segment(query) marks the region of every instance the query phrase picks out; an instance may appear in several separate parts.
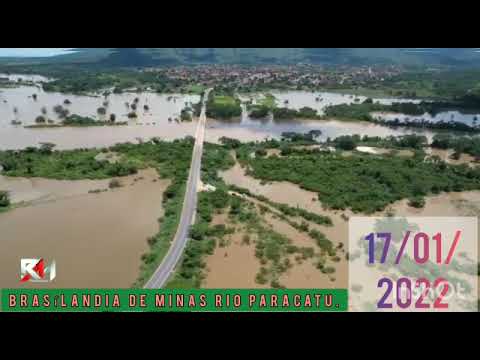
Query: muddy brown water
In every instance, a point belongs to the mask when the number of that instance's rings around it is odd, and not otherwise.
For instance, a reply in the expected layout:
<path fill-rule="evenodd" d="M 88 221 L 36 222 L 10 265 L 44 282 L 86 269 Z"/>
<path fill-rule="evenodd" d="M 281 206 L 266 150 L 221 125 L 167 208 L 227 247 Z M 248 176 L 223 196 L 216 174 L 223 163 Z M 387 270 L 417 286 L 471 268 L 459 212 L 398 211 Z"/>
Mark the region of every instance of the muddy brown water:
<path fill-rule="evenodd" d="M 448 150 L 431 148 L 427 148 L 426 151 L 429 156 L 438 156 L 439 158 L 447 163 L 456 165 L 463 164 L 469 164 L 470 166 L 474 166 L 475 164 L 475 158 L 472 156 L 468 154 L 462 153 L 459 158 L 460 159 L 454 159 L 451 157 L 454 152 L 453 150 Z"/>
<path fill-rule="evenodd" d="M 176 122 L 174 118 L 179 118 L 181 110 L 188 104 L 195 103 L 201 98 L 197 95 L 159 94 L 146 92 L 140 93 L 133 93 L 111 94 L 108 98 L 108 104 L 105 115 L 97 115 L 97 108 L 102 107 L 105 100 L 104 96 L 84 96 L 42 91 L 41 88 L 29 86 L 19 86 L 21 87 L 0 89 L 0 150 L 7 149 L 20 149 L 29 146 L 38 146 L 40 142 L 50 142 L 56 144 L 58 149 L 65 149 L 101 147 L 110 146 L 120 142 L 136 142 L 136 138 L 149 139 L 156 136 L 168 140 L 179 138 L 194 134 L 196 122 Z M 57 124 L 60 120 L 52 108 L 57 105 L 61 105 L 73 114 L 92 117 L 98 120 L 108 120 L 111 113 L 116 114 L 116 122 L 129 122 L 126 126 L 65 127 L 57 128 L 24 128 L 23 125 L 31 125 L 35 123 L 35 118 L 42 114 L 42 107 L 46 109 L 45 117 L 52 120 Z M 126 103 L 132 104 L 137 96 L 139 100 L 137 108 L 137 119 L 131 119 L 127 116 L 131 109 L 127 108 Z M 21 121 L 22 125 L 11 125 L 12 120 Z M 72 103 L 68 105 L 63 102 L 68 99 Z M 148 106 L 149 110 L 144 110 L 144 105 Z M 32 97 L 33 93 L 37 96 L 36 100 Z"/>
<path fill-rule="evenodd" d="M 268 286 L 255 283 L 255 277 L 260 268 L 260 264 L 258 260 L 255 256 L 255 246 L 252 242 L 248 245 L 242 243 L 242 239 L 246 232 L 238 228 L 234 234 L 226 235 L 227 246 L 223 247 L 217 246 L 213 254 L 206 257 L 206 277 L 202 283 L 202 288 L 264 288 Z M 225 224 L 230 227 L 231 225 L 226 214 L 218 214 L 213 217 L 212 225 L 221 224 Z"/>
<path fill-rule="evenodd" d="M 346 249 L 348 249 L 348 217 L 365 215 L 363 214 L 354 214 L 350 211 L 334 211 L 324 209 L 317 199 L 317 193 L 304 190 L 294 184 L 286 182 L 273 182 L 262 185 L 261 181 L 249 176 L 245 175 L 245 171 L 237 162 L 234 167 L 220 173 L 226 184 L 232 184 L 249 189 L 252 193 L 265 196 L 273 201 L 299 207 L 318 214 L 329 216 L 332 220 L 333 226 L 329 227 L 323 226 L 316 226 L 337 246 L 341 241 Z M 447 193 L 426 197 L 425 208 L 417 209 L 408 206 L 408 200 L 401 200 L 389 206 L 385 211 L 374 214 L 372 216 L 384 216 L 389 209 L 397 216 L 478 216 L 480 212 L 480 191 L 467 191 L 469 192 Z M 333 275 L 336 281 L 329 281 L 309 262 L 304 262 L 300 265 L 296 265 L 281 277 L 281 283 L 289 288 L 302 287 L 315 287 L 317 283 L 323 287 L 348 287 L 348 264 L 341 255 L 342 261 L 336 264 L 328 264 L 335 266 L 336 271 Z M 304 242 L 289 229 L 290 237 L 294 241 Z M 286 225 L 277 225 L 277 229 L 283 232 Z M 343 219 L 342 214 L 347 217 Z"/>
<path fill-rule="evenodd" d="M 69 149 L 81 147 L 100 147 L 109 146 L 119 142 L 135 141 L 139 137 L 145 140 L 155 136 L 169 140 L 194 134 L 196 122 L 180 123 L 167 120 L 178 118 L 186 103 L 196 103 L 199 99 L 199 95 L 159 94 L 148 92 L 136 93 L 110 94 L 105 115 L 97 115 L 97 109 L 103 106 L 104 97 L 97 94 L 93 96 L 83 96 L 53 92 L 49 93 L 42 91 L 41 87 L 31 86 L 18 86 L 20 87 L 0 89 L 0 149 L 20 149 L 29 146 L 38 146 L 40 142 L 51 142 L 57 144 L 57 149 Z M 258 120 L 249 118 L 245 112 L 240 118 L 224 121 L 209 119 L 207 123 L 206 141 L 217 143 L 222 136 L 240 139 L 244 141 L 261 140 L 272 137 L 279 138 L 283 132 L 291 131 L 304 133 L 313 130 L 322 130 L 322 135 L 318 138 L 323 141 L 328 137 L 334 138 L 341 135 L 354 134 L 377 136 L 400 135 L 414 133 L 419 133 L 419 129 L 414 130 L 402 128 L 394 129 L 371 123 L 358 121 L 354 122 L 308 120 L 292 119 L 287 120 L 269 119 Z M 108 119 L 111 113 L 115 113 L 118 121 L 128 121 L 128 126 L 104 127 L 82 127 L 26 129 L 22 126 L 34 124 L 35 118 L 42 114 L 42 107 L 46 108 L 46 117 L 58 123 L 59 119 L 53 110 L 55 105 L 62 105 L 73 114 L 92 117 L 101 120 Z M 315 101 L 317 94 L 300 92 L 278 93 L 279 100 L 289 98 L 289 107 L 298 108 L 307 104 L 319 110 L 330 103 L 348 103 L 354 100 L 348 96 L 323 93 L 321 102 Z M 138 96 L 139 102 L 137 112 L 138 118 L 133 120 L 127 116 L 130 111 L 124 103 L 131 104 Z M 22 125 L 11 125 L 12 120 L 22 121 Z M 425 130 L 425 135 L 431 139 L 432 133 Z M 391 103 L 392 99 L 377 99 Z M 67 98 L 72 104 L 63 105 Z M 148 105 L 149 109 L 144 111 L 144 105 Z M 36 94 L 36 99 L 31 95 Z"/>
<path fill-rule="evenodd" d="M 39 285 L 43 288 L 129 288 L 137 278 L 141 262 L 141 255 L 148 250 L 147 238 L 159 232 L 158 218 L 163 215 L 162 202 L 162 195 L 169 182 L 168 180 L 159 180 L 155 170 L 147 169 L 136 175 L 120 179 L 123 187 L 96 194 L 89 194 L 87 190 L 93 190 L 104 187 L 109 181 L 66 181 L 60 185 L 58 181 L 41 179 L 33 180 L 18 179 L 19 187 L 12 186 L 14 194 L 24 186 L 30 200 L 36 200 L 29 206 L 16 208 L 0 215 L 0 287 L 38 287 L 39 284 L 20 284 L 20 258 L 44 258 L 48 261 L 55 260 L 57 276 L 52 283 Z"/>

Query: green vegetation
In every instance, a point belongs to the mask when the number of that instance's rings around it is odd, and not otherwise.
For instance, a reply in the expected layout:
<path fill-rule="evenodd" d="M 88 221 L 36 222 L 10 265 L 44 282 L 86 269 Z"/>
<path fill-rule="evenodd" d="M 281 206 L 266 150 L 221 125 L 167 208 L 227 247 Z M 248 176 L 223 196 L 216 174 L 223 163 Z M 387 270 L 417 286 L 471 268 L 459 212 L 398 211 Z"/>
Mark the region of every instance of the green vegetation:
<path fill-rule="evenodd" d="M 159 233 L 149 239 L 150 251 L 142 256 L 143 263 L 139 277 L 134 286 L 142 286 L 149 278 L 163 258 L 177 229 L 181 211 L 193 146 L 193 138 L 166 142 L 156 139 L 140 144 L 118 144 L 107 149 L 53 151 L 53 144 L 44 144 L 39 148 L 30 148 L 20 151 L 0 151 L 0 164 L 5 175 L 12 176 L 42 177 L 60 179 L 103 179 L 122 176 L 136 173 L 139 168 L 153 167 L 157 170 L 161 177 L 171 179 L 171 182 L 163 194 L 164 217 L 159 220 L 161 224 Z M 99 153 L 109 151 L 119 153 L 119 161 L 112 165 L 107 161 L 98 161 L 94 159 Z"/>
<path fill-rule="evenodd" d="M 458 110 L 462 112 L 477 112 L 480 107 L 480 94 L 478 97 L 466 95 L 451 101 L 446 101 L 411 103 L 394 103 L 390 105 L 385 105 L 377 103 L 373 103 L 371 99 L 366 100 L 360 104 L 343 104 L 327 106 L 324 110 L 325 114 L 322 118 L 334 118 L 342 120 L 356 121 L 356 120 L 373 122 L 388 126 L 395 127 L 401 126 L 423 128 L 441 130 L 448 130 L 468 132 L 478 132 L 480 129 L 476 124 L 469 125 L 462 122 L 454 121 L 437 121 L 401 119 L 397 118 L 393 120 L 385 120 L 372 116 L 372 112 L 386 112 L 402 114 L 414 116 L 420 116 L 427 113 L 433 116 L 443 111 L 454 110 Z"/>
<path fill-rule="evenodd" d="M 277 203 L 272 201 L 265 196 L 259 195 L 254 194 L 247 189 L 239 187 L 234 185 L 229 185 L 230 189 L 235 192 L 241 194 L 249 196 L 267 204 L 278 210 L 283 214 L 287 216 L 294 217 L 301 217 L 306 220 L 315 223 L 319 225 L 323 225 L 332 226 L 332 221 L 328 216 L 324 216 L 309 212 L 301 208 L 297 207 L 292 207 L 286 204 Z"/>
<path fill-rule="evenodd" d="M 403 103 L 394 103 L 390 105 L 385 105 L 368 101 L 372 99 L 368 99 L 360 104 L 343 104 L 327 106 L 324 111 L 326 117 L 330 118 L 331 117 L 340 119 L 357 120 L 372 121 L 374 120 L 370 113 L 375 112 L 391 112 L 409 115 L 422 115 L 428 112 L 432 113 L 436 108 L 430 103 L 422 102 L 418 104 L 409 102 Z"/>
<path fill-rule="evenodd" d="M 266 118 L 270 113 L 270 109 L 266 106 L 261 106 L 256 105 L 258 106 L 252 106 L 249 115 L 251 118 L 258 119 Z"/>
<path fill-rule="evenodd" d="M 316 110 L 308 107 L 304 107 L 298 110 L 286 108 L 275 107 L 272 112 L 275 119 L 295 119 L 299 118 L 310 119 L 319 119 L 320 117 Z"/>
<path fill-rule="evenodd" d="M 191 109 L 187 108 L 185 108 L 181 110 L 181 116 L 180 114 L 181 121 L 192 121 Z"/>
<path fill-rule="evenodd" d="M 455 136 L 448 134 L 438 134 L 433 137 L 431 147 L 441 149 L 452 149 L 455 151 L 454 156 L 456 155 L 460 156 L 463 152 L 471 155 L 477 158 L 480 156 L 480 137 Z"/>
<path fill-rule="evenodd" d="M 391 136 L 383 138 L 379 137 L 371 137 L 366 135 L 362 137 L 359 135 L 346 135 L 340 136 L 329 142 L 332 145 L 339 149 L 347 151 L 354 150 L 358 145 L 369 146 L 398 149 L 407 148 L 417 150 L 419 150 L 428 145 L 427 137 L 413 134 L 401 136 Z"/>
<path fill-rule="evenodd" d="M 3 173 L 8 176 L 37 177 L 71 180 L 84 179 L 102 179 L 128 175 L 136 173 L 138 169 L 138 164 L 130 160 L 124 158 L 118 163 L 112 164 L 107 161 L 99 161 L 95 160 L 95 156 L 99 154 L 100 150 L 76 150 L 54 151 L 48 150 L 43 147 L 39 148 L 29 147 L 24 150 L 18 151 L 0 151 L 0 163 L 3 167 Z"/>
<path fill-rule="evenodd" d="M 415 196 L 417 197 L 410 198 L 409 201 L 408 205 L 412 207 L 419 208 L 423 208 L 425 205 L 425 200 L 424 198 L 420 196 Z"/>
<path fill-rule="evenodd" d="M 62 126 L 114 126 L 127 125 L 127 122 L 115 122 L 115 115 L 111 113 L 110 121 L 104 121 L 96 120 L 92 118 L 88 117 L 84 117 L 74 114 L 72 114 L 64 119 L 62 122 Z"/>
<path fill-rule="evenodd" d="M 140 144 L 121 144 L 113 146 L 108 150 L 123 154 L 129 160 L 136 164 L 140 164 L 146 167 L 155 167 L 162 178 L 166 178 L 171 179 L 171 183 L 164 192 L 162 202 L 164 209 L 164 214 L 163 218 L 159 219 L 160 225 L 160 231 L 154 236 L 149 239 L 150 250 L 142 256 L 143 263 L 141 267 L 141 272 L 134 286 L 138 287 L 142 286 L 151 276 L 159 264 L 170 247 L 170 243 L 176 231 L 180 217 L 191 158 L 193 147 L 193 138 L 187 138 L 183 140 L 176 140 L 172 142 L 167 142 L 155 139 L 151 142 Z"/>
<path fill-rule="evenodd" d="M 201 95 L 206 89 L 205 86 L 197 84 L 193 84 L 186 86 L 184 90 L 185 93 Z"/>
<path fill-rule="evenodd" d="M 268 93 L 263 96 L 265 97 L 260 98 L 257 103 L 259 104 L 257 105 L 268 107 L 266 108 L 272 109 L 276 107 L 276 100 L 275 96 L 269 93 Z"/>
<path fill-rule="evenodd" d="M 1 191 L 0 189 L 0 212 L 7 211 L 10 206 L 10 200 L 9 193 L 6 191 Z"/>
<path fill-rule="evenodd" d="M 227 193 L 222 190 L 217 190 L 213 192 L 203 192 L 199 194 L 198 201 L 198 217 L 197 221 L 190 229 L 190 240 L 186 248 L 178 271 L 173 280 L 177 281 L 181 280 L 191 286 L 188 287 L 199 287 L 203 278 L 203 271 L 205 264 L 203 259 L 205 255 L 213 253 L 217 243 L 225 234 L 234 232 L 232 229 L 227 229 L 223 224 L 215 226 L 208 226 L 212 219 L 213 213 L 225 208 L 229 203 L 229 198 Z"/>
<path fill-rule="evenodd" d="M 240 104 L 240 100 L 229 94 L 216 95 L 213 91 L 211 91 L 207 103 L 207 108 L 206 113 L 207 117 L 211 118 L 224 119 L 228 119 L 241 116 L 242 110 Z"/>
<path fill-rule="evenodd" d="M 35 119 L 36 125 L 29 125 L 23 126 L 26 128 L 38 128 L 61 127 L 79 127 L 102 126 L 116 126 L 127 125 L 127 122 L 115 122 L 116 118 L 115 114 L 110 115 L 109 121 L 96 120 L 90 117 L 85 117 L 75 114 L 65 116 L 60 124 L 52 124 L 50 120 L 48 120 L 48 124 L 45 124 L 46 120 L 44 116 L 39 116 Z M 104 108 L 98 108 L 104 110 Z"/>
<path fill-rule="evenodd" d="M 83 69 L 80 67 L 75 67 L 75 71 L 68 71 L 72 67 L 64 66 L 59 66 L 54 70 L 48 69 L 46 72 L 55 74 L 56 80 L 42 84 L 44 91 L 51 92 L 58 92 L 78 94 L 83 94 L 101 90 L 107 88 L 114 88 L 113 92 L 117 94 L 130 89 L 139 90 L 150 88 L 154 89 L 158 92 L 166 93 L 170 92 L 173 93 L 178 91 L 181 84 L 170 79 L 163 74 L 155 72 L 137 71 L 113 69 L 104 69 L 100 70 L 88 69 Z"/>
<path fill-rule="evenodd" d="M 258 100 L 256 105 L 252 105 L 250 104 L 246 106 L 249 111 L 249 115 L 251 118 L 258 119 L 266 118 L 276 107 L 276 98 L 272 94 L 268 93 Z"/>
<path fill-rule="evenodd" d="M 266 181 L 288 181 L 299 185 L 303 188 L 317 193 L 324 206 L 335 209 L 343 209 L 350 208 L 356 212 L 370 213 L 382 210 L 389 204 L 400 199 L 422 197 L 431 193 L 480 189 L 480 169 L 470 168 L 465 165 L 449 165 L 437 160 L 424 161 L 424 153 L 418 150 L 413 158 L 360 154 L 354 154 L 349 157 L 344 157 L 340 154 L 332 153 L 293 153 L 287 156 L 256 157 L 252 158 L 246 155 L 255 149 L 250 145 L 245 145 L 237 151 L 239 160 L 248 165 L 247 174 Z"/>
<path fill-rule="evenodd" d="M 203 259 L 205 255 L 213 253 L 217 243 L 227 234 L 232 233 L 234 229 L 228 229 L 222 224 L 214 226 L 210 226 L 213 215 L 228 207 L 230 203 L 231 198 L 226 191 L 226 187 L 217 175 L 217 171 L 231 167 L 234 163 L 233 159 L 223 147 L 216 145 L 207 143 L 204 147 L 204 152 L 202 162 L 202 182 L 218 187 L 214 192 L 201 192 L 198 197 L 197 214 L 197 218 L 196 223 L 190 228 L 190 237 L 191 239 L 187 245 L 178 270 L 173 278 L 167 285 L 167 287 L 173 287 L 181 285 L 183 287 L 199 287 L 203 278 L 203 270 L 205 266 Z"/>

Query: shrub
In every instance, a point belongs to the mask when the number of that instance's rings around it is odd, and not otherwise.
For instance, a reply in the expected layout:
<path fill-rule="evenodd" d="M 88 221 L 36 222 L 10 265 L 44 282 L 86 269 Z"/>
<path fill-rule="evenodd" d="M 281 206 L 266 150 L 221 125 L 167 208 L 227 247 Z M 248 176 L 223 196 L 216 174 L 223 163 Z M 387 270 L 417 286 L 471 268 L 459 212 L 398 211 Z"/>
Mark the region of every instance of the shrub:
<path fill-rule="evenodd" d="M 410 198 L 408 204 L 410 206 L 416 208 L 422 208 L 425 206 L 425 202 L 424 198 L 420 196 L 415 196 L 417 197 Z"/>
<path fill-rule="evenodd" d="M 112 179 L 109 183 L 109 187 L 110 189 L 117 188 L 121 187 L 121 184 L 119 180 L 117 179 Z"/>
<path fill-rule="evenodd" d="M 10 201 L 9 194 L 7 191 L 0 191 L 0 208 L 4 207 L 5 208 L 9 206 L 10 205 Z"/>
<path fill-rule="evenodd" d="M 35 120 L 35 123 L 40 124 L 42 124 L 46 122 L 46 118 L 44 116 L 40 115 L 41 116 L 37 116 Z"/>

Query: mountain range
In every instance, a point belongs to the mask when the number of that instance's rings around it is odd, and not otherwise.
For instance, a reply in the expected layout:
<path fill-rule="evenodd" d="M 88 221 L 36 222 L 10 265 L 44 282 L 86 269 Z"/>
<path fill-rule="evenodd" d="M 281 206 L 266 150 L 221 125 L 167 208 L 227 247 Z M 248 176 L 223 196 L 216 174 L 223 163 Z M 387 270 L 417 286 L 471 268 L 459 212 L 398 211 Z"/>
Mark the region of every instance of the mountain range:
<path fill-rule="evenodd" d="M 420 65 L 480 66 L 480 48 L 76 48 L 72 53 L 44 58 L 15 58 L 3 59 L 2 62 L 27 64 L 32 63 L 78 63 L 105 66 L 119 66 L 123 67 L 136 66 L 187 65 L 198 64 L 291 64 L 304 63 L 334 65 L 362 65 L 385 64 Z"/>

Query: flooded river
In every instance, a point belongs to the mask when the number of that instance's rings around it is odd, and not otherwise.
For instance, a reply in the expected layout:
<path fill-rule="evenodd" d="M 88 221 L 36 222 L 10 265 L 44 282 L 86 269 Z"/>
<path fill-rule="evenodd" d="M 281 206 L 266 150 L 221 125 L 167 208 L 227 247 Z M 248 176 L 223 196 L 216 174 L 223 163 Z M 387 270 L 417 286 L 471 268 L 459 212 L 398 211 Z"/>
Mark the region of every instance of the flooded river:
<path fill-rule="evenodd" d="M 249 189 L 252 193 L 265 196 L 273 201 L 287 204 L 294 207 L 299 207 L 318 214 L 329 216 L 332 220 L 333 226 L 329 227 L 323 226 L 316 226 L 336 245 L 342 243 L 348 249 L 348 219 L 352 216 L 362 216 L 362 214 L 353 214 L 350 210 L 342 211 L 336 211 L 324 209 L 316 193 L 302 189 L 297 185 L 287 182 L 272 182 L 264 184 L 259 180 L 246 175 L 244 170 L 238 164 L 226 171 L 220 173 L 227 184 L 232 184 Z M 396 216 L 476 216 L 480 215 L 480 191 L 467 191 L 469 192 L 444 193 L 434 196 L 425 197 L 425 206 L 421 209 L 410 207 L 407 200 L 402 200 L 388 206 L 386 210 L 372 215 L 373 216 L 386 216 L 387 209 Z M 300 266 L 295 266 L 286 274 L 282 277 L 281 282 L 288 287 L 324 287 L 348 287 L 348 263 L 343 260 L 335 265 L 335 281 L 331 281 L 320 273 L 311 263 L 305 262 Z M 230 270 L 225 265 L 223 279 L 227 283 L 228 274 Z M 294 229 L 290 229 L 288 233 L 295 240 Z M 239 273 L 243 271 L 240 266 L 234 270 Z M 283 229 L 277 226 L 278 231 Z M 297 241 L 303 239 L 298 237 Z"/>
<path fill-rule="evenodd" d="M 148 139 L 157 136 L 168 140 L 194 134 L 196 122 L 177 122 L 173 119 L 180 117 L 180 111 L 188 104 L 195 103 L 200 99 L 197 95 L 172 95 L 149 93 L 134 93 L 112 94 L 108 96 L 105 115 L 98 115 L 97 110 L 107 100 L 102 96 L 79 96 L 57 93 L 47 93 L 34 86 L 19 86 L 21 87 L 0 89 L 0 149 L 17 149 L 29 146 L 36 146 L 41 142 L 51 142 L 57 144 L 57 149 L 68 149 L 82 147 L 98 147 L 109 146 L 119 142 L 135 142 L 137 138 Z M 344 122 L 340 121 L 251 119 L 245 112 L 241 118 L 229 121 L 208 119 L 206 137 L 207 141 L 216 142 L 223 136 L 236 138 L 243 141 L 262 140 L 268 137 L 280 137 L 283 132 L 307 132 L 311 130 L 322 130 L 321 140 L 348 134 L 357 134 L 375 136 L 402 135 L 422 132 L 419 130 L 393 129 L 366 122 Z M 24 125 L 34 124 L 35 118 L 45 112 L 45 116 L 55 122 L 60 121 L 52 108 L 57 105 L 62 105 L 72 114 L 91 117 L 101 120 L 108 118 L 111 113 L 115 113 L 118 121 L 128 121 L 128 126 L 108 127 L 92 127 L 74 128 L 70 127 L 46 129 L 25 129 Z M 332 93 L 293 92 L 274 93 L 279 104 L 288 99 L 288 106 L 294 108 L 309 106 L 321 111 L 327 104 L 350 103 L 364 98 Z M 138 97 L 137 113 L 138 118 L 131 120 L 127 116 L 131 109 L 127 107 L 126 103 L 130 104 Z M 374 99 L 387 104 L 394 99 Z M 421 133 L 430 138 L 434 135 L 427 130 Z M 22 125 L 12 125 L 12 120 L 21 121 Z M 144 105 L 148 105 L 148 110 L 144 110 Z M 71 104 L 65 105 L 67 99 Z M 315 100 L 320 96 L 321 101 Z"/>
<path fill-rule="evenodd" d="M 343 135 L 355 134 L 384 137 L 392 135 L 396 136 L 417 133 L 425 135 L 429 139 L 433 138 L 433 133 L 427 130 L 399 128 L 395 129 L 363 121 L 352 122 L 331 120 L 275 119 L 271 117 L 263 119 L 256 119 L 250 118 L 245 108 L 240 118 L 227 121 L 222 121 L 210 119 L 208 123 L 208 130 L 206 136 L 208 141 L 215 142 L 222 136 L 237 138 L 243 141 L 262 140 L 266 138 L 279 138 L 283 132 L 294 132 L 305 133 L 311 130 L 320 130 L 323 134 L 317 139 L 325 141 L 328 137 L 333 138 Z M 310 107 L 316 110 L 321 116 L 325 107 L 330 105 L 347 104 L 365 101 L 366 97 L 324 92 L 289 91 L 287 92 L 270 92 L 275 98 L 277 106 L 290 108 L 298 110 L 303 107 Z M 419 102 L 419 100 L 390 98 L 379 98 L 373 100 L 382 104 L 390 104 L 394 102 Z M 252 100 L 253 105 L 257 103 L 265 96 L 262 94 L 254 94 L 250 95 L 238 95 L 242 101 Z"/>
<path fill-rule="evenodd" d="M 399 120 L 400 122 L 407 121 L 414 121 L 419 122 L 423 121 L 435 123 L 440 122 L 458 122 L 466 124 L 470 126 L 475 126 L 479 125 L 480 113 L 469 114 L 465 114 L 458 111 L 445 111 L 434 115 L 427 113 L 418 116 L 414 116 L 402 114 L 394 113 L 388 113 L 376 112 L 371 114 L 375 117 L 380 120 L 389 121 Z"/>
<path fill-rule="evenodd" d="M 63 181 L 40 179 L 0 179 L 1 183 L 8 185 L 13 195 L 13 202 L 27 201 L 29 206 L 21 206 L 0 215 L 0 287 L 35 287 L 35 284 L 19 284 L 20 258 L 44 258 L 48 261 L 56 260 L 57 278 L 50 284 L 42 284 L 42 287 L 90 288 L 115 287 L 123 288 L 131 286 L 138 276 L 142 254 L 148 250 L 147 238 L 157 233 L 159 229 L 158 219 L 162 214 L 162 195 L 169 182 L 168 180 L 159 180 L 155 169 L 140 171 L 137 175 L 121 178 L 122 187 L 96 194 L 88 193 L 89 190 L 108 189 L 108 180 L 94 181 Z"/>
<path fill-rule="evenodd" d="M 176 122 L 182 109 L 188 104 L 199 102 L 199 95 L 172 95 L 149 93 L 138 94 L 134 93 L 112 94 L 106 99 L 102 96 L 79 96 L 56 93 L 47 93 L 36 87 L 23 87 L 0 89 L 0 149 L 17 149 L 29 146 L 36 146 L 41 142 L 51 142 L 57 144 L 57 149 L 67 149 L 83 147 L 98 147 L 109 146 L 119 142 L 134 141 L 138 138 L 147 139 L 154 137 L 159 137 L 166 139 L 182 138 L 188 135 L 193 135 L 196 122 Z M 75 127 L 27 129 L 22 126 L 33 124 L 36 117 L 42 114 L 42 107 L 47 111 L 45 117 L 58 122 L 58 117 L 52 108 L 58 104 L 69 110 L 70 114 L 76 114 L 101 120 L 108 119 L 111 113 L 116 114 L 116 121 L 128 121 L 128 126 L 108 127 Z M 137 112 L 138 118 L 130 121 L 127 116 L 131 109 L 126 107 L 126 103 L 131 105 L 138 97 Z M 97 109 L 104 106 L 104 101 L 108 101 L 105 115 L 97 115 Z M 22 125 L 11 125 L 12 120 L 21 121 Z M 64 104 L 65 100 L 71 101 L 69 105 Z M 37 95 L 36 99 L 32 98 L 33 93 Z M 148 106 L 148 110 L 144 110 L 144 105 Z"/>

